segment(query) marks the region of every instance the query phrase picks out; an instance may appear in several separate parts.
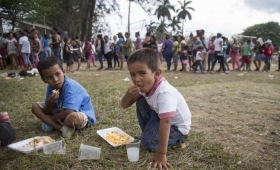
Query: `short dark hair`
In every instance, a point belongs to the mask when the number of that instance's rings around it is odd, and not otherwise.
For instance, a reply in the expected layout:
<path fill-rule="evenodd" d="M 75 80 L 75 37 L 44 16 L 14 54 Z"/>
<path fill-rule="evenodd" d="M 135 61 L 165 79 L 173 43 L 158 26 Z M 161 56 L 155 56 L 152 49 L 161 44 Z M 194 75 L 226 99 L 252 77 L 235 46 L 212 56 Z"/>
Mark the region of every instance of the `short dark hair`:
<path fill-rule="evenodd" d="M 47 34 L 45 34 L 44 37 L 45 39 L 49 39 L 49 35 Z"/>
<path fill-rule="evenodd" d="M 173 37 L 174 41 L 178 41 L 178 36 L 174 35 Z"/>
<path fill-rule="evenodd" d="M 58 29 L 55 27 L 54 26 L 53 30 L 58 33 Z"/>
<path fill-rule="evenodd" d="M 148 48 L 144 48 L 139 50 L 138 50 L 132 54 L 131 55 L 128 59 L 127 63 L 127 67 L 128 66 L 133 63 L 138 62 L 142 63 L 147 65 L 149 69 L 151 69 L 153 72 L 160 68 L 160 62 L 159 58 L 157 54 L 153 49 Z"/>
<path fill-rule="evenodd" d="M 76 34 L 75 39 L 79 39 L 80 37 L 81 36 L 77 35 Z"/>
<path fill-rule="evenodd" d="M 203 46 L 199 46 L 197 49 L 197 50 L 201 50 L 205 48 Z"/>
<path fill-rule="evenodd" d="M 190 49 L 188 45 L 184 45 L 182 49 L 183 50 L 185 50 L 189 51 Z"/>
<path fill-rule="evenodd" d="M 40 75 L 43 80 L 43 76 L 42 71 L 48 69 L 53 66 L 57 64 L 60 68 L 62 71 L 63 69 L 62 65 L 61 63 L 57 57 L 47 57 L 43 58 L 43 59 L 39 61 L 37 68 Z"/>

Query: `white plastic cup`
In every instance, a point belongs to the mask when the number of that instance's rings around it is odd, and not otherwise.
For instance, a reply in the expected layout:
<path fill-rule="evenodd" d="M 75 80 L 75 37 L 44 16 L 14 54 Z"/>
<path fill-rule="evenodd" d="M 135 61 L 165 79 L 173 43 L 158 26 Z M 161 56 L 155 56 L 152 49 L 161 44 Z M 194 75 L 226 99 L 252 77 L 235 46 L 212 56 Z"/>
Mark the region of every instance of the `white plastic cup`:
<path fill-rule="evenodd" d="M 137 162 L 139 160 L 140 146 L 140 140 L 135 140 L 131 142 L 126 144 L 127 153 L 128 159 L 130 162 Z"/>
<path fill-rule="evenodd" d="M 81 160 L 98 160 L 100 159 L 101 149 L 101 148 L 91 146 L 82 144 L 81 143 L 79 151 L 79 155 L 78 159 Z"/>
<path fill-rule="evenodd" d="M 43 147 L 43 150 L 44 154 L 65 154 L 66 152 L 66 146 L 63 140 L 58 141 L 54 142 L 44 145 Z"/>

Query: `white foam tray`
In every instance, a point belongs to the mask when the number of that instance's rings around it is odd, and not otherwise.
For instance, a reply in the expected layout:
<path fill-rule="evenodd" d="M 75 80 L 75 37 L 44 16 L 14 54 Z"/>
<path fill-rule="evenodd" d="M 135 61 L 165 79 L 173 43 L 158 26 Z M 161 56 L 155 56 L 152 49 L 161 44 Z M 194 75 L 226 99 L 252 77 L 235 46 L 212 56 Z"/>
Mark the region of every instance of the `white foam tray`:
<path fill-rule="evenodd" d="M 128 135 L 130 138 L 129 142 L 131 142 L 135 139 L 129 135 L 117 127 L 113 127 L 109 128 L 103 129 L 97 131 L 97 134 L 109 143 L 111 146 L 116 147 L 123 145 L 125 144 L 115 144 L 106 139 L 107 133 L 109 132 L 116 131 L 120 134 Z"/>

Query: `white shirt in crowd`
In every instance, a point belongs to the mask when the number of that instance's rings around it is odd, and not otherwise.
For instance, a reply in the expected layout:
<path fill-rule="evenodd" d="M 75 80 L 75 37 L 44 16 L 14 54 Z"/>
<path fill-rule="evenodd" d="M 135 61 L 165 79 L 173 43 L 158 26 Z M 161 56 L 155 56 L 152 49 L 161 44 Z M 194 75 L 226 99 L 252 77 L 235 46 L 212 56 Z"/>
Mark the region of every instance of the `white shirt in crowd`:
<path fill-rule="evenodd" d="M 196 60 L 202 60 L 202 56 L 201 58 L 202 52 L 201 51 L 197 51 L 196 56 Z"/>
<path fill-rule="evenodd" d="M 158 43 L 157 46 L 157 52 L 161 52 L 163 44 L 164 43 Z"/>
<path fill-rule="evenodd" d="M 104 53 L 106 54 L 110 52 L 112 52 L 111 46 L 113 44 L 109 41 L 106 43 L 104 40 Z"/>
<path fill-rule="evenodd" d="M 157 113 L 158 113 L 160 119 L 165 118 L 171 118 L 171 125 L 173 125 L 177 126 L 179 130 L 183 135 L 187 135 L 189 133 L 191 126 L 191 113 L 187 104 L 183 96 L 179 93 L 177 89 L 171 85 L 162 77 L 160 77 L 161 80 L 157 80 L 156 84 L 160 83 L 156 89 L 152 89 L 150 96 L 146 96 L 146 94 L 142 94 L 145 98 L 150 107 Z M 160 81 L 162 82 L 157 82 Z"/>
<path fill-rule="evenodd" d="M 215 50 L 216 51 L 221 51 L 222 49 L 221 48 L 221 44 L 223 41 L 223 39 L 221 38 L 216 38 L 214 42 Z"/>
<path fill-rule="evenodd" d="M 14 37 L 13 39 L 9 40 L 11 39 L 6 39 L 7 47 L 7 49 L 8 55 L 12 54 L 17 53 L 17 46 L 15 45 L 17 42 L 17 41 Z"/>
<path fill-rule="evenodd" d="M 92 45 L 92 51 L 94 55 L 96 52 L 95 45 L 94 44 L 90 44 Z"/>
<path fill-rule="evenodd" d="M 19 44 L 22 45 L 21 52 L 24 53 L 30 53 L 30 44 L 28 40 L 28 37 L 26 36 L 24 36 L 19 39 Z"/>
<path fill-rule="evenodd" d="M 204 43 L 205 47 L 203 46 L 204 45 L 202 45 L 204 48 L 203 51 L 203 52 L 207 52 L 205 48 L 206 48 L 208 49 L 209 45 L 209 38 L 205 35 L 203 35 L 204 39 L 203 41 Z"/>

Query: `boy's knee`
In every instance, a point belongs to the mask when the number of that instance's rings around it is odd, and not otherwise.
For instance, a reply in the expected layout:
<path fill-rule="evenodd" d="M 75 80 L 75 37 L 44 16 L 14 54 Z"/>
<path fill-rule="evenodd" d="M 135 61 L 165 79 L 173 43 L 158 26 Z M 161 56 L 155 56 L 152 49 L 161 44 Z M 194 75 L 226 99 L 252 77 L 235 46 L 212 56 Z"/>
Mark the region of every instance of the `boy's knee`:
<path fill-rule="evenodd" d="M 32 102 L 32 106 L 31 109 L 33 114 L 36 114 L 37 113 L 37 109 L 39 109 L 39 107 L 37 103 L 35 101 L 33 104 Z"/>
<path fill-rule="evenodd" d="M 65 119 L 63 123 L 67 126 L 69 127 L 73 127 L 77 125 L 81 125 L 82 124 L 84 119 L 82 115 L 79 114 L 81 113 L 76 112 L 72 112 L 68 114 Z"/>

